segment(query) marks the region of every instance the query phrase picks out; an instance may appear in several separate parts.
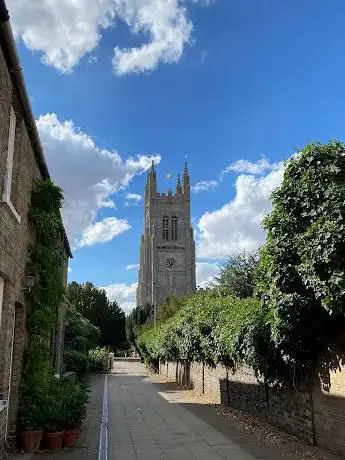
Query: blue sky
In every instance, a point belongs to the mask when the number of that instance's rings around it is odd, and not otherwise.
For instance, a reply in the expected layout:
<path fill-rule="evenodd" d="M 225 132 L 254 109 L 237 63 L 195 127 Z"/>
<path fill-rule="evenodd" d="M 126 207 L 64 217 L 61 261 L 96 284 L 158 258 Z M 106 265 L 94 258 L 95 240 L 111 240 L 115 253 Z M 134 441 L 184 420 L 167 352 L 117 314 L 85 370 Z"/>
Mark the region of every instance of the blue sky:
<path fill-rule="evenodd" d="M 210 0 L 77 0 L 73 3 L 65 0 L 55 0 L 53 7 L 47 0 L 31 4 L 30 0 L 7 0 L 29 94 L 52 176 L 65 190 L 64 220 L 74 248 L 70 280 L 89 281 L 103 287 L 128 310 L 133 304 L 138 270 L 125 267 L 139 263 L 139 242 L 143 219 L 142 199 L 146 174 L 152 158 L 156 158 L 160 191 L 174 187 L 176 174 L 182 170 L 186 154 L 194 191 L 192 198 L 192 216 L 197 239 L 198 281 L 201 286 L 216 272 L 218 263 L 227 255 L 244 249 L 255 250 L 265 238 L 259 222 L 270 209 L 269 194 L 280 183 L 283 172 L 282 161 L 308 142 L 343 138 L 345 115 L 345 30 L 344 25 L 345 5 L 344 1 L 296 0 L 281 2 L 274 0 Z M 168 171 L 173 175 L 169 182 L 165 177 Z"/>

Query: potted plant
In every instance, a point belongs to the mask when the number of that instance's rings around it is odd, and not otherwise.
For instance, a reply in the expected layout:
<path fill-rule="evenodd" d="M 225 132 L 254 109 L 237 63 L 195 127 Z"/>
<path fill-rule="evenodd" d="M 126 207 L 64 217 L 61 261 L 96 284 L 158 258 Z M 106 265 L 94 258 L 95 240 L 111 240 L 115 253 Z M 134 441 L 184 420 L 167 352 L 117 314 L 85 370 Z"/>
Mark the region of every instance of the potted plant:
<path fill-rule="evenodd" d="M 21 439 L 21 446 L 25 453 L 32 453 L 38 451 L 39 449 L 43 434 L 43 424 L 40 415 L 39 409 L 36 405 L 32 404 L 23 404 L 19 411 L 19 417 L 20 425 L 22 428 L 20 435 Z"/>
<path fill-rule="evenodd" d="M 65 427 L 64 439 L 63 441 L 65 447 L 70 447 L 74 445 L 78 438 L 79 434 L 79 429 L 84 419 L 86 412 L 87 393 L 86 389 L 82 386 L 77 384 L 66 382 L 66 391 L 64 399 L 65 412 L 67 417 Z"/>
<path fill-rule="evenodd" d="M 64 432 L 65 431 L 63 426 L 65 419 L 63 409 L 63 403 L 60 392 L 53 392 L 47 399 L 47 403 L 44 409 L 45 430 L 44 435 L 43 441 L 44 447 L 48 450 L 55 450 L 61 448 L 63 440 Z"/>

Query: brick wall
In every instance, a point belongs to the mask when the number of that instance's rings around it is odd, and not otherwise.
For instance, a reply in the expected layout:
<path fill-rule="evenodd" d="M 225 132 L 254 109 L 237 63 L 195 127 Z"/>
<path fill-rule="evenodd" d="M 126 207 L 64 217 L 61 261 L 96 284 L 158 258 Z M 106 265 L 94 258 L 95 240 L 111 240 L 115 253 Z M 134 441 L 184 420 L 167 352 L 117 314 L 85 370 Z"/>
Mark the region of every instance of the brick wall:
<path fill-rule="evenodd" d="M 201 394 L 204 392 L 204 366 L 200 363 L 196 362 L 192 362 L 194 363 L 191 363 L 190 378 L 190 387 Z"/>
<path fill-rule="evenodd" d="M 345 367 L 343 367 L 341 372 L 335 372 L 330 374 L 330 388 L 325 390 L 320 382 L 315 386 L 313 394 L 313 406 L 314 412 L 315 434 L 317 444 L 321 447 L 326 449 L 330 448 L 345 457 Z"/>
<path fill-rule="evenodd" d="M 204 388 L 203 393 L 209 395 L 216 403 L 220 403 L 227 404 L 227 369 L 223 366 L 220 365 L 215 368 L 204 366 Z"/>
<path fill-rule="evenodd" d="M 295 390 L 290 391 L 286 390 L 282 391 L 278 390 L 270 389 L 268 393 L 268 418 L 271 423 L 282 428 L 288 432 L 294 434 L 312 444 L 314 443 L 313 421 L 312 400 L 312 396 L 311 391 Z"/>
<path fill-rule="evenodd" d="M 201 394 L 211 397 L 214 402 L 229 405 L 237 409 L 252 413 L 261 417 L 290 433 L 294 434 L 308 442 L 343 455 L 345 454 L 345 367 L 339 372 L 330 374 L 330 387 L 326 392 L 319 381 L 308 388 L 281 390 L 269 388 L 261 381 L 257 379 L 253 370 L 247 366 L 238 366 L 235 372 L 220 365 L 215 368 L 211 368 L 200 363 L 192 363 L 188 366 L 184 363 L 168 363 L 164 364 L 161 369 L 161 374 L 170 380 L 181 384 L 186 381 L 186 374 L 189 378 L 189 386 Z"/>
<path fill-rule="evenodd" d="M 0 459 L 4 448 L 6 433 L 6 424 L 9 433 L 15 436 L 19 390 L 21 375 L 23 354 L 26 338 L 26 314 L 19 315 L 18 305 L 23 313 L 26 307 L 23 286 L 27 257 L 28 246 L 33 237 L 28 224 L 28 213 L 31 197 L 31 192 L 36 183 L 43 179 L 31 143 L 28 131 L 21 112 L 22 109 L 16 94 L 1 47 L 0 48 L 0 194 L 0 275 L 4 280 L 4 290 L 0 328 L 0 399 L 8 400 L 8 410 L 0 412 Z M 11 107 L 15 110 L 16 117 L 11 194 L 11 202 L 21 219 L 19 223 L 7 203 L 2 201 L 5 181 L 8 151 Z M 8 424 L 6 422 L 8 413 Z"/>

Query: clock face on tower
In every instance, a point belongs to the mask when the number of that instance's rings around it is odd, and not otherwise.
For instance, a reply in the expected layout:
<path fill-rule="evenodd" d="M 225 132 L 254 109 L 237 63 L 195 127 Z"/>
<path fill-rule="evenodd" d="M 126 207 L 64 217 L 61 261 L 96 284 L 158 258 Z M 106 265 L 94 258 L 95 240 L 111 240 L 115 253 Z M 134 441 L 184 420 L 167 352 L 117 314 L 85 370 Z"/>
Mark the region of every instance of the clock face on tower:
<path fill-rule="evenodd" d="M 165 262 L 166 266 L 167 269 L 172 270 L 174 267 L 175 269 L 176 264 L 176 260 L 173 258 L 167 258 Z"/>

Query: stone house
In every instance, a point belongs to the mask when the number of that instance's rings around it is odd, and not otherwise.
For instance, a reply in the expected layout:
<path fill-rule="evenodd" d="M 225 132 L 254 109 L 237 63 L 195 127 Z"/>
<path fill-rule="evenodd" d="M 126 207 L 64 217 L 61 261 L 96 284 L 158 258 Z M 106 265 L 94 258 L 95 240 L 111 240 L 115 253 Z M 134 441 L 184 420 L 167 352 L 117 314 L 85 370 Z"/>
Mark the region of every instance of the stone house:
<path fill-rule="evenodd" d="M 32 235 L 28 223 L 28 212 L 32 190 L 38 182 L 50 178 L 30 104 L 26 90 L 6 7 L 4 0 L 0 0 L 0 457 L 4 452 L 6 443 L 11 444 L 16 438 L 17 414 L 23 358 L 27 337 L 26 328 L 26 313 L 25 290 L 28 286 L 29 279 L 25 277 L 28 248 Z M 62 360 L 64 323 L 64 306 L 62 305 L 59 314 L 58 325 L 53 342 L 53 359 L 56 373 L 60 373 Z M 68 259 L 72 256 L 67 238 L 65 234 L 61 243 L 64 271 L 64 282 L 67 283 L 67 273 Z"/>

